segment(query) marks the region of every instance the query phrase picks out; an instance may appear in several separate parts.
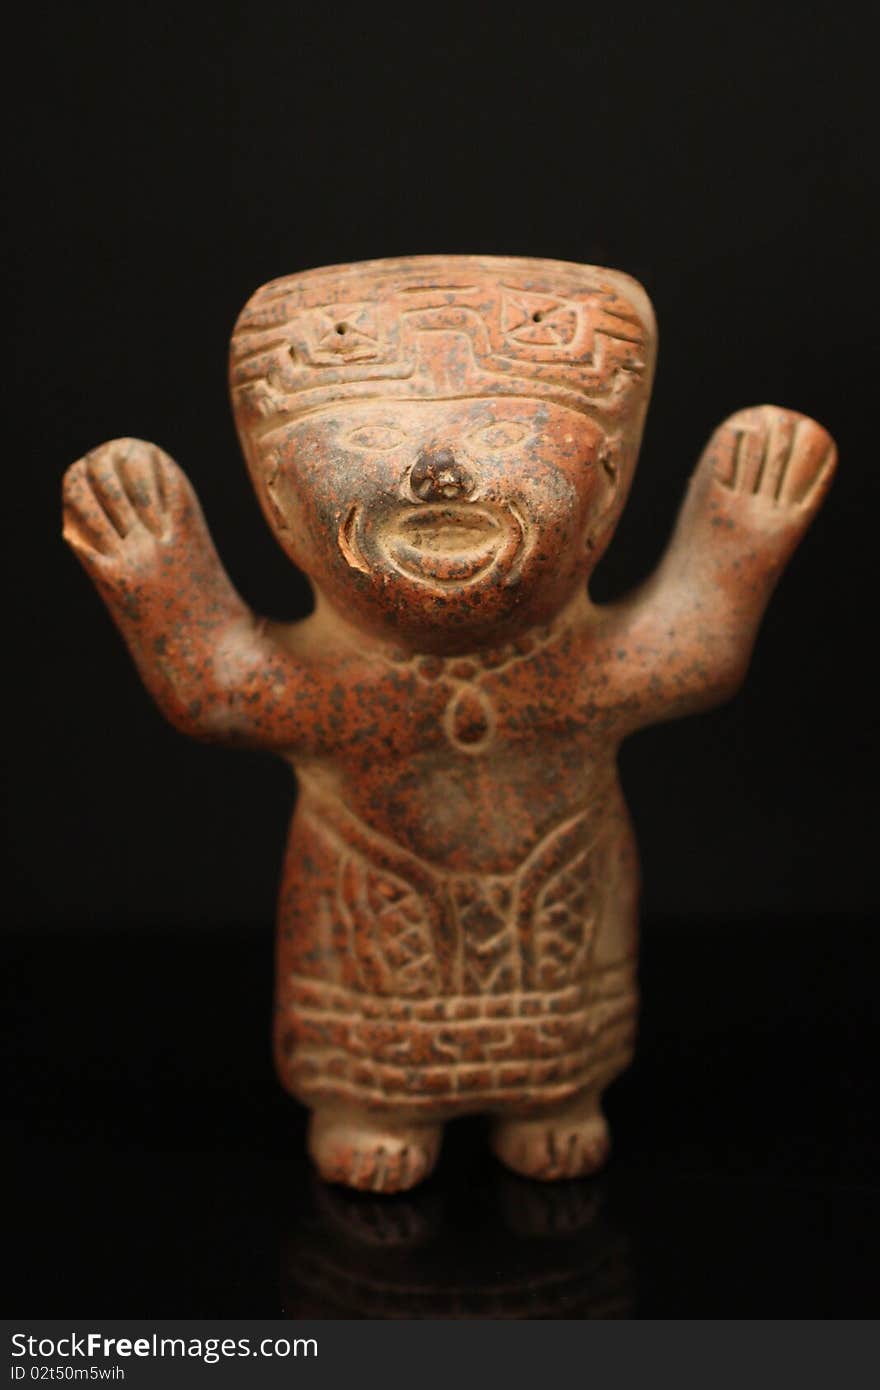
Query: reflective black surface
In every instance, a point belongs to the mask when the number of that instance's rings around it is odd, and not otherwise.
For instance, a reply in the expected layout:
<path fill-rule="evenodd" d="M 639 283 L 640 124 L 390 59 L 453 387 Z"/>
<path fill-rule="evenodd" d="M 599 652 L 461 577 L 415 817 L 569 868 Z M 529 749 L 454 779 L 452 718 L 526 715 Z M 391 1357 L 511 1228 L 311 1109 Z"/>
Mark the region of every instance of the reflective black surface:
<path fill-rule="evenodd" d="M 486 1152 L 479 1119 L 450 1126 L 439 1172 L 416 1193 L 384 1200 L 318 1184 L 303 1156 L 303 1113 L 278 1091 L 270 1067 L 271 935 L 267 929 L 119 926 L 13 932 L 5 1014 L 12 1103 L 7 1108 L 7 1315 L 429 1318 L 838 1317 L 876 1314 L 880 1197 L 873 1078 L 879 1033 L 874 1004 L 878 957 L 873 923 L 828 922 L 648 923 L 644 935 L 642 1036 L 638 1063 L 608 1096 L 617 1152 L 604 1176 L 592 1182 L 540 1186 L 507 1175 Z"/>

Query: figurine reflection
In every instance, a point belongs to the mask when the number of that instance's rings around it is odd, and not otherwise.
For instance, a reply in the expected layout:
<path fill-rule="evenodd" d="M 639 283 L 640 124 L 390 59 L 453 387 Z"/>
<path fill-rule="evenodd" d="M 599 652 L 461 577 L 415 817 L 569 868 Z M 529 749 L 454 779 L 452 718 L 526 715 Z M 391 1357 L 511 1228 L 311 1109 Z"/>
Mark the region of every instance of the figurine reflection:
<path fill-rule="evenodd" d="M 608 1220 L 606 1195 L 595 1180 L 540 1185 L 499 1172 L 492 1188 L 446 1190 L 433 1182 L 405 1196 L 362 1195 L 312 1179 L 299 1220 L 284 1237 L 281 1254 L 281 1301 L 285 1316 L 292 1318 L 423 1319 L 614 1319 L 634 1316 L 634 1288 L 628 1238 Z"/>

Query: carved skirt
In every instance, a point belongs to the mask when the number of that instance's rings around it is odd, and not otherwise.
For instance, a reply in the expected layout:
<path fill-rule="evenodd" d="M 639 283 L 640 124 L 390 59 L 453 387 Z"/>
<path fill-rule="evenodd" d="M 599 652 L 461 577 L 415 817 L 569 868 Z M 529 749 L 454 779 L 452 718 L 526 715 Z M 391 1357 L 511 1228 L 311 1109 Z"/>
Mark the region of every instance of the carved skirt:
<path fill-rule="evenodd" d="M 631 1062 L 637 1000 L 634 959 L 597 964 L 594 947 L 605 899 L 603 838 L 583 810 L 552 830 L 514 872 L 502 875 L 449 872 L 430 866 L 369 828 L 341 805 L 305 792 L 295 815 L 280 903 L 277 972 L 276 1059 L 283 1085 L 311 1106 L 332 1099 L 440 1119 L 473 1111 L 530 1110 L 559 1103 L 589 1087 L 602 1088 Z"/>

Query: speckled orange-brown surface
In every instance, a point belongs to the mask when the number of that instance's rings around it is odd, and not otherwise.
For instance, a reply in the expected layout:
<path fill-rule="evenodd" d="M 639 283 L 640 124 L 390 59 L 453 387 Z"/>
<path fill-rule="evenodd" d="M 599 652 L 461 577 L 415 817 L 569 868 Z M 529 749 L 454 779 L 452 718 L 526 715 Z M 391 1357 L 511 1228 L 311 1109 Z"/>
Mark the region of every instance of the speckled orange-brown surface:
<path fill-rule="evenodd" d="M 605 1160 L 609 1143 L 600 1094 L 630 1060 L 635 1035 L 637 858 L 615 766 L 619 743 L 635 729 L 725 700 L 742 682 L 761 615 L 780 572 L 821 502 L 835 466 L 834 444 L 819 424 L 790 410 L 765 405 L 738 412 L 718 428 L 698 463 L 673 537 L 655 576 L 625 601 L 601 608 L 590 601 L 586 581 L 611 538 L 632 480 L 652 380 L 656 328 L 642 287 L 619 272 L 553 261 L 453 256 L 370 262 L 297 274 L 264 286 L 243 310 L 232 338 L 231 387 L 242 447 L 270 528 L 315 586 L 315 613 L 288 627 L 255 618 L 225 576 L 188 480 L 167 454 L 137 439 L 111 440 L 72 466 L 65 479 L 65 535 L 99 588 L 157 704 L 179 729 L 198 738 L 274 750 L 296 767 L 300 792 L 283 873 L 278 930 L 276 1053 L 281 1082 L 312 1109 L 310 1150 L 328 1179 L 389 1192 L 414 1185 L 434 1166 L 445 1120 L 474 1110 L 491 1115 L 493 1149 L 516 1172 L 547 1179 L 591 1172 Z"/>

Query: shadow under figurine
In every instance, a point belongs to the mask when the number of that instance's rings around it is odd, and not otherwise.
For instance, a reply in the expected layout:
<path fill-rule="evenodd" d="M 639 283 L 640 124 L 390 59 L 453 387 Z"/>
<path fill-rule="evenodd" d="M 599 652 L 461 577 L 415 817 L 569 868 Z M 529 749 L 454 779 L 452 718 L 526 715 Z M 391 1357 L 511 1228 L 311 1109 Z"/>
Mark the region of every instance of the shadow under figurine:
<path fill-rule="evenodd" d="M 186 476 L 158 447 L 132 439 L 110 441 L 72 466 L 65 479 L 65 535 L 101 592 L 158 706 L 178 729 L 200 739 L 276 751 L 295 767 L 300 789 L 283 874 L 278 923 L 276 1054 L 281 1083 L 311 1109 L 309 1150 L 323 1178 L 377 1191 L 407 1190 L 432 1171 L 446 1120 L 472 1111 L 492 1116 L 492 1149 L 516 1173 L 550 1180 L 594 1172 L 610 1147 L 600 1096 L 630 1060 L 635 1036 L 638 866 L 616 768 L 617 747 L 634 729 L 719 704 L 741 685 L 761 616 L 778 576 L 825 495 L 836 459 L 826 430 L 801 414 L 768 405 L 740 411 L 719 427 L 698 463 L 672 541 L 656 573 L 630 598 L 597 608 L 585 583 L 612 537 L 632 480 L 653 373 L 656 334 L 650 302 L 636 281 L 610 270 L 534 259 L 452 256 L 377 261 L 293 274 L 258 290 L 237 321 L 231 349 L 231 390 L 241 442 L 266 519 L 290 559 L 313 581 L 315 612 L 291 626 L 255 618 L 227 579 Z"/>

